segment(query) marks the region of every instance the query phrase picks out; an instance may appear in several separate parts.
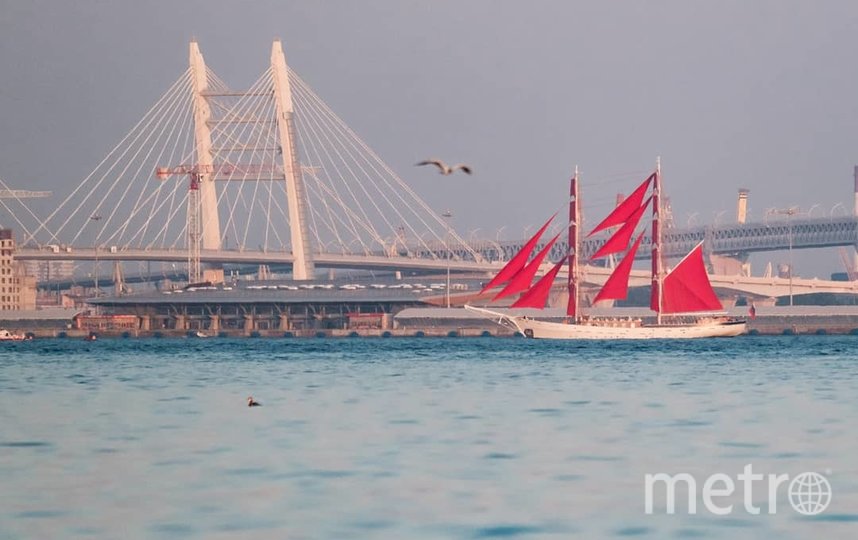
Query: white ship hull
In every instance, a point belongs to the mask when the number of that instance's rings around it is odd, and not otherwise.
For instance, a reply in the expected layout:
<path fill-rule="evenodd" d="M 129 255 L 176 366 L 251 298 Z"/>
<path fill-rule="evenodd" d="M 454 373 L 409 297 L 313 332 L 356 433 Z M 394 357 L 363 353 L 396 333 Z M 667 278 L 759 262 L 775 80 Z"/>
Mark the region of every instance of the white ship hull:
<path fill-rule="evenodd" d="M 464 306 L 469 310 L 481 313 L 494 320 L 499 324 L 517 331 L 526 337 L 536 339 L 597 340 L 612 340 L 625 339 L 632 340 L 655 339 L 686 339 L 724 337 L 734 337 L 745 333 L 747 329 L 746 321 L 728 320 L 720 318 L 707 318 L 688 324 L 642 325 L 639 321 L 620 319 L 605 319 L 588 321 L 577 324 L 572 324 L 545 321 L 522 316 L 510 315 L 472 306 Z"/>

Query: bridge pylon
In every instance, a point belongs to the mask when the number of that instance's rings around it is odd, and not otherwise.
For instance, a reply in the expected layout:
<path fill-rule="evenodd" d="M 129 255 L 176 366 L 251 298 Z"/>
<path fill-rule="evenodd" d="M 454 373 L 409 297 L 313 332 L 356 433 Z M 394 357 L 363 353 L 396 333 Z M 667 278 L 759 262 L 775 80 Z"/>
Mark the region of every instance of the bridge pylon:
<path fill-rule="evenodd" d="M 207 94 L 208 84 L 205 61 L 196 41 L 191 41 L 189 48 L 189 61 L 192 79 L 194 130 L 196 160 L 200 173 L 198 177 L 198 197 L 189 197 L 188 216 L 188 231 L 189 253 L 196 253 L 196 261 L 189 261 L 189 280 L 200 279 L 217 283 L 223 282 L 223 269 L 210 267 L 200 268 L 198 255 L 200 248 L 207 250 L 221 250 L 221 234 L 213 169 L 214 157 L 212 151 L 212 140 L 210 126 L 212 116 Z"/>
<path fill-rule="evenodd" d="M 293 269 L 293 279 L 298 280 L 308 280 L 314 278 L 314 268 L 307 224 L 307 195 L 298 158 L 293 116 L 294 112 L 290 85 L 285 57 L 280 39 L 276 40 L 272 44 L 271 62 L 276 110 L 276 121 L 281 149 L 283 169 L 285 173 L 288 211 L 292 249 L 294 258 Z"/>

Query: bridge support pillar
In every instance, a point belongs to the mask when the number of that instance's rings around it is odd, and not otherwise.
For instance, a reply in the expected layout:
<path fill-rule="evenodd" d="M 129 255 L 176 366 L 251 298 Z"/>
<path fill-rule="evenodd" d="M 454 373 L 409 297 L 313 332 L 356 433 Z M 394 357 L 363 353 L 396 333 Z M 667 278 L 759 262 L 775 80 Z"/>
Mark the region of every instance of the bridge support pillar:
<path fill-rule="evenodd" d="M 719 298 L 723 307 L 725 308 L 734 307 L 736 304 L 739 297 L 735 295 L 731 296 L 725 296 Z"/>
<path fill-rule="evenodd" d="M 741 254 L 736 256 L 709 254 L 709 261 L 712 267 L 712 273 L 715 275 L 740 276 L 750 277 L 750 264 L 747 260 L 748 258 L 747 254 Z"/>
<path fill-rule="evenodd" d="M 184 315 L 175 315 L 175 330 L 187 330 L 187 317 Z"/>
<path fill-rule="evenodd" d="M 113 271 L 114 293 L 115 296 L 121 296 L 125 290 L 122 263 L 119 261 L 114 261 L 113 266 Z"/>
<path fill-rule="evenodd" d="M 568 301 L 569 296 L 569 292 L 566 290 L 558 290 L 560 291 L 550 293 L 548 301 L 548 307 L 554 308 L 557 307 L 565 307 Z"/>
<path fill-rule="evenodd" d="M 598 291 L 594 290 L 589 286 L 585 285 L 584 287 L 579 288 L 579 307 L 593 307 L 593 300 Z"/>
<path fill-rule="evenodd" d="M 290 324 L 288 315 L 284 314 L 281 314 L 279 318 L 279 330 L 284 331 L 286 331 L 290 329 Z"/>
<path fill-rule="evenodd" d="M 140 330 L 144 331 L 148 331 L 151 330 L 151 317 L 147 315 L 144 315 L 139 317 L 140 325 Z"/>
<path fill-rule="evenodd" d="M 202 282 L 209 282 L 213 284 L 219 284 L 224 283 L 224 272 L 222 268 L 210 267 L 202 267 Z"/>
<path fill-rule="evenodd" d="M 216 333 L 220 331 L 220 316 L 215 314 L 209 315 L 209 330 Z"/>
<path fill-rule="evenodd" d="M 245 334 L 248 335 L 255 330 L 255 319 L 253 315 L 248 314 L 244 316 L 244 324 L 243 329 Z"/>

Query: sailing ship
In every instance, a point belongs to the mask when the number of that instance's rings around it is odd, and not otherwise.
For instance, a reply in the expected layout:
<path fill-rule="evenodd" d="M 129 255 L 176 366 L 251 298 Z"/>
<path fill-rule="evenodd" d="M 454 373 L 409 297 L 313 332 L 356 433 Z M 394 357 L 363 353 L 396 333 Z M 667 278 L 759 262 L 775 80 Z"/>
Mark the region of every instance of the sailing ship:
<path fill-rule="evenodd" d="M 626 299 L 632 265 L 643 238 L 643 232 L 629 245 L 636 229 L 648 207 L 652 205 L 651 236 L 652 255 L 650 308 L 656 315 L 654 324 L 635 318 L 593 318 L 581 313 L 579 297 L 580 274 L 579 267 L 579 222 L 580 212 L 577 168 L 570 182 L 568 253 L 531 287 L 532 281 L 559 235 L 552 239 L 528 262 L 541 237 L 556 215 L 551 217 L 482 290 L 481 295 L 504 284 L 492 301 L 522 292 L 511 308 L 544 308 L 555 279 L 564 265 L 568 265 L 567 287 L 569 295 L 565 318 L 561 323 L 466 305 L 466 309 L 483 314 L 529 338 L 546 339 L 663 339 L 733 337 L 746 332 L 745 320 L 726 317 L 723 308 L 709 281 L 703 257 L 702 242 L 696 246 L 668 272 L 664 272 L 660 211 L 661 173 L 659 161 L 654 172 L 587 235 L 613 229 L 613 233 L 590 259 L 596 259 L 627 251 L 592 302 Z M 651 196 L 643 201 L 651 186 Z"/>

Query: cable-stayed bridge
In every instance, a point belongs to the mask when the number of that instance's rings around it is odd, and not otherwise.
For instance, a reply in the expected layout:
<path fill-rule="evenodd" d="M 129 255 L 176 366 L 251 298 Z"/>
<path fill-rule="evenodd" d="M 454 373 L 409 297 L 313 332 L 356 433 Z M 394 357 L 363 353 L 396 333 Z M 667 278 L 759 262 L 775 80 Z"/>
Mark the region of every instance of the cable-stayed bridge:
<path fill-rule="evenodd" d="M 846 246 L 854 246 L 858 237 L 858 218 L 850 216 L 838 216 L 831 218 L 819 218 L 777 222 L 736 224 L 668 230 L 665 235 L 666 256 L 682 257 L 698 243 L 705 240 L 708 253 L 723 255 L 742 253 L 788 250 L 791 244 L 794 249 Z M 448 264 L 457 271 L 496 269 L 496 262 L 507 260 L 521 249 L 523 241 L 495 241 L 479 240 L 465 243 L 462 239 L 458 244 L 435 241 L 406 249 L 396 254 L 381 251 L 358 253 L 313 253 L 313 259 L 318 266 L 329 268 L 357 268 L 387 270 L 421 269 L 426 270 L 445 269 Z M 90 247 L 57 250 L 47 247 L 21 249 L 19 257 L 24 260 L 51 260 L 147 262 L 187 262 L 187 250 L 179 247 L 159 248 L 135 248 L 111 246 L 97 249 Z M 200 262 L 214 264 L 293 264 L 295 259 L 290 250 L 235 250 L 200 250 Z M 583 258 L 589 258 L 605 240 L 603 236 L 582 241 L 581 251 Z M 558 260 L 566 254 L 568 248 L 565 241 L 558 241 L 552 249 L 549 259 Z M 638 252 L 640 259 L 648 259 L 650 239 L 646 235 Z"/>
<path fill-rule="evenodd" d="M 190 43 L 189 67 L 97 167 L 43 219 L 22 230 L 20 260 L 186 261 L 192 279 L 221 280 L 219 265 L 233 261 L 263 263 L 288 262 L 296 280 L 311 279 L 317 262 L 339 266 L 344 258 L 362 268 L 361 258 L 371 261 L 378 257 L 411 259 L 415 250 L 431 251 L 432 242 L 458 246 L 472 261 L 481 259 L 438 215 L 287 66 L 280 41 L 273 42 L 269 67 L 246 91 L 233 91 L 206 65 L 197 43 Z"/>
<path fill-rule="evenodd" d="M 189 66 L 107 156 L 44 217 L 27 211 L 11 212 L 20 233 L 18 259 L 47 261 L 154 262 L 186 266 L 190 280 L 221 280 L 224 265 L 289 265 L 295 279 L 312 279 L 317 267 L 417 271 L 492 271 L 521 248 L 522 242 L 466 241 L 340 119 L 287 64 L 280 41 L 274 41 L 269 66 L 247 90 L 233 91 L 205 62 L 197 42 L 189 45 Z M 703 239 L 708 253 L 726 255 L 763 251 L 857 245 L 858 219 L 851 216 L 803 219 L 790 217 L 763 222 L 667 230 L 664 244 L 668 257 L 682 256 Z M 581 256 L 590 257 L 605 238 L 584 240 Z M 566 255 L 566 242 L 557 242 L 550 258 L 556 261 Z M 649 257 L 647 238 L 638 256 Z"/>
<path fill-rule="evenodd" d="M 704 247 L 707 254 L 726 255 L 794 249 L 820 248 L 858 245 L 858 216 L 834 216 L 815 218 L 785 218 L 761 222 L 728 224 L 668 229 L 664 232 L 663 242 L 666 257 L 682 257 L 700 242 L 705 241 Z M 487 260 L 507 259 L 515 254 L 522 246 L 522 242 L 483 242 L 471 245 Z M 598 235 L 581 242 L 581 255 L 585 258 L 591 257 L 605 241 L 607 235 Z M 651 255 L 651 238 L 646 234 L 637 253 L 637 259 L 648 259 Z M 556 242 L 551 251 L 551 259 L 558 260 L 569 250 L 566 240 Z"/>

